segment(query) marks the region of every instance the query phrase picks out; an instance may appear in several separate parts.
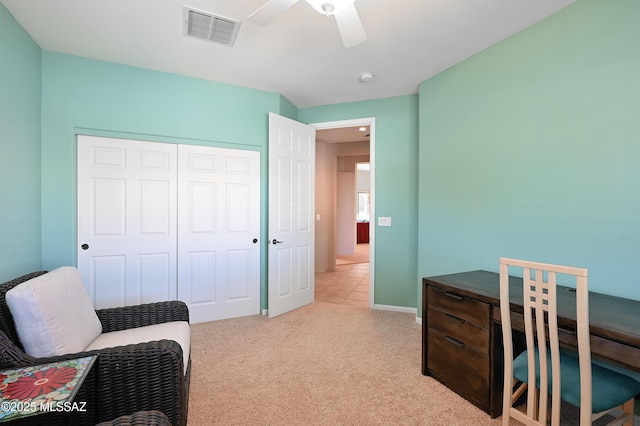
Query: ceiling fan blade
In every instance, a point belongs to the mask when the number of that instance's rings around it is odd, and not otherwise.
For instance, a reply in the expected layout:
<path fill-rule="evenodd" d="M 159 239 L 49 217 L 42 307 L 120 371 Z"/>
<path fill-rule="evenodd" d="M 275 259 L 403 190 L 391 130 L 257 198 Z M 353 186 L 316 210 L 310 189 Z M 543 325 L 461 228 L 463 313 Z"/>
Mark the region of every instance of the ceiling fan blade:
<path fill-rule="evenodd" d="M 335 15 L 336 22 L 342 37 L 343 43 L 346 48 L 352 47 L 365 41 L 367 37 L 357 11 L 354 4 L 351 4 L 343 11 Z"/>
<path fill-rule="evenodd" d="M 251 14 L 247 19 L 257 24 L 265 26 L 286 10 L 299 1 L 300 0 L 270 0 Z"/>

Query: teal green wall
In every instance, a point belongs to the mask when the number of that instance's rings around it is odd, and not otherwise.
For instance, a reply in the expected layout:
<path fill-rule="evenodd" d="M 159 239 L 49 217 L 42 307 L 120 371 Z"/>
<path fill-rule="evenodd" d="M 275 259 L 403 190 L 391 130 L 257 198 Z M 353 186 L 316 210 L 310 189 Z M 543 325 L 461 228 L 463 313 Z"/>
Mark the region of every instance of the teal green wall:
<path fill-rule="evenodd" d="M 41 56 L 39 47 L 15 20 L 2 4 L 0 4 L 0 283 L 15 277 L 41 268 L 40 177 L 40 118 L 41 84 Z"/>
<path fill-rule="evenodd" d="M 498 257 L 506 256 L 589 268 L 589 286 L 593 290 L 640 300 L 640 282 L 636 270 L 640 257 L 640 52 L 640 3 L 636 0 L 581 0 L 538 24 L 420 84 L 420 144 L 418 277 L 477 269 L 498 270 Z"/>
<path fill-rule="evenodd" d="M 279 114 L 293 120 L 297 120 L 298 108 L 292 103 L 284 96 L 280 96 L 280 110 Z"/>
<path fill-rule="evenodd" d="M 0 4 L 0 184 L 1 191 L 0 280 L 35 269 L 76 263 L 75 138 L 76 132 L 170 142 L 254 149 L 262 152 L 262 200 L 263 234 L 266 230 L 268 112 L 275 112 L 307 123 L 376 117 L 376 214 L 393 218 L 392 228 L 376 228 L 375 304 L 419 307 L 421 277 L 473 269 L 497 270 L 498 256 L 510 256 L 588 267 L 591 289 L 640 300 L 632 268 L 640 253 L 640 84 L 639 26 L 640 4 L 637 0 L 582 0 L 547 19 L 422 83 L 418 95 L 300 109 L 281 95 L 49 52 L 41 50 Z M 266 300 L 265 277 L 261 296 Z"/>
<path fill-rule="evenodd" d="M 418 137 L 418 97 L 414 95 L 377 100 L 299 109 L 297 118 L 304 123 L 317 123 L 371 117 L 375 117 L 375 213 L 377 217 L 392 217 L 392 227 L 375 227 L 375 293 L 375 304 L 415 308 L 416 304 L 417 215 Z M 372 223 L 377 224 L 377 220 L 372 219 Z"/>
<path fill-rule="evenodd" d="M 295 114 L 295 106 L 286 104 L 279 94 L 266 92 L 73 56 L 42 51 L 42 224 L 43 266 L 48 269 L 63 265 L 75 265 L 77 249 L 76 236 L 76 150 L 75 133 L 81 133 L 177 143 L 185 143 L 256 150 L 261 152 L 262 174 L 262 241 L 266 241 L 268 112 L 279 112 L 284 102 L 287 114 Z M 266 308 L 266 245 L 262 257 L 262 307 Z"/>

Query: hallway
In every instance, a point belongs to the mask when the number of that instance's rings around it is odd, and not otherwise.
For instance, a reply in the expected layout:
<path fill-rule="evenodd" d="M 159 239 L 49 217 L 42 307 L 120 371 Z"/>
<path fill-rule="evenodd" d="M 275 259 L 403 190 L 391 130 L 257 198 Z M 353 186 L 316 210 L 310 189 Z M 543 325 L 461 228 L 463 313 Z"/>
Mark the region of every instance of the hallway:
<path fill-rule="evenodd" d="M 339 304 L 345 304 L 364 307 L 369 307 L 369 269 L 368 256 L 369 244 L 359 244 L 356 250 L 356 254 L 352 256 L 339 256 L 336 260 L 337 265 L 335 271 L 319 273 L 315 273 L 315 301 Z"/>

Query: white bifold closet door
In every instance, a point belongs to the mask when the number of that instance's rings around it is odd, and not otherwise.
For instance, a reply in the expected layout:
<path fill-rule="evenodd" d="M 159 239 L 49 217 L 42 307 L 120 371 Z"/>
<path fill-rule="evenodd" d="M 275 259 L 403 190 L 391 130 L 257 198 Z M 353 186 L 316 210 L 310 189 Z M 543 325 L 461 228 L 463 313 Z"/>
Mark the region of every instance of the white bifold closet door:
<path fill-rule="evenodd" d="M 260 313 L 260 159 L 259 152 L 181 145 L 178 148 L 179 169 L 178 192 L 178 297 L 189 305 L 191 322 L 198 322 L 256 314 Z"/>
<path fill-rule="evenodd" d="M 260 234 L 260 165 L 259 152 L 78 135 L 77 143 L 78 268 L 96 309 L 176 299 L 182 300 L 189 306 L 192 323 L 260 313 L 260 245 L 257 240 Z"/>
<path fill-rule="evenodd" d="M 97 309 L 166 300 L 177 299 L 177 277 L 177 151 L 175 145 L 88 136 L 78 136 L 77 170 L 78 174 L 77 198 L 78 212 L 78 267 L 85 285 Z"/>

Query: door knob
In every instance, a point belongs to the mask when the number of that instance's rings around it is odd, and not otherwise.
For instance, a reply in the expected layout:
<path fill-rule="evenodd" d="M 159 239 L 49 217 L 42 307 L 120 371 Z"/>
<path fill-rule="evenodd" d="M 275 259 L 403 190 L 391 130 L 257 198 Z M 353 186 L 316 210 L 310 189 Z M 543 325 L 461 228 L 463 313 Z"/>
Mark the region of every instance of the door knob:
<path fill-rule="evenodd" d="M 85 243 L 86 244 L 82 244 L 81 246 L 82 250 L 87 250 L 89 247 L 89 245 Z"/>
<path fill-rule="evenodd" d="M 259 241 L 257 240 L 259 239 L 255 238 L 251 241 L 255 244 Z"/>
<path fill-rule="evenodd" d="M 284 241 L 280 241 L 274 238 L 272 241 L 272 244 L 275 244 L 273 245 L 281 243 Z"/>

